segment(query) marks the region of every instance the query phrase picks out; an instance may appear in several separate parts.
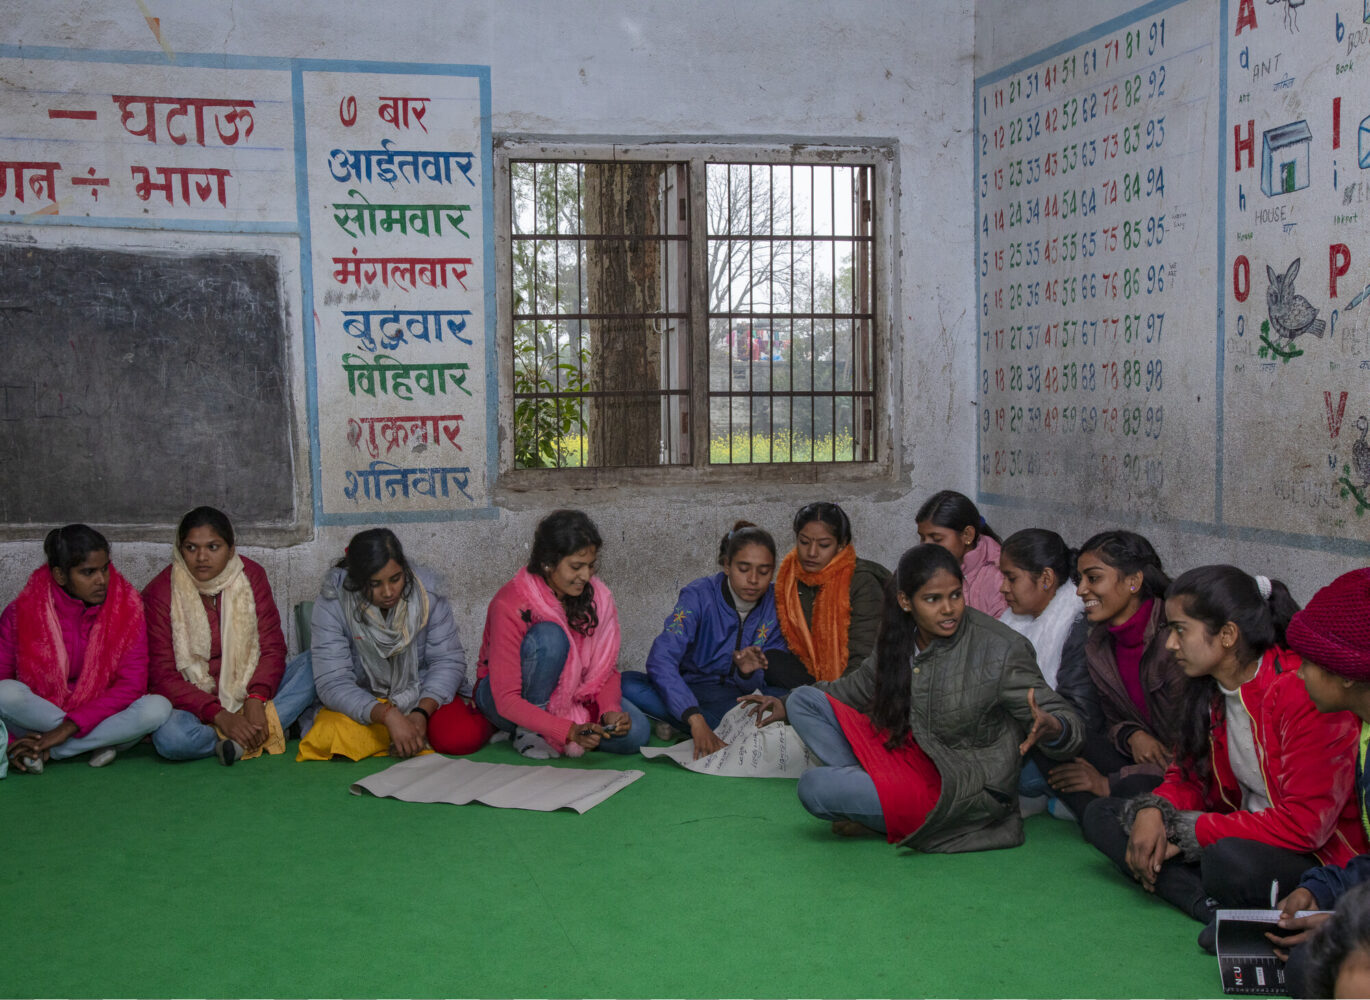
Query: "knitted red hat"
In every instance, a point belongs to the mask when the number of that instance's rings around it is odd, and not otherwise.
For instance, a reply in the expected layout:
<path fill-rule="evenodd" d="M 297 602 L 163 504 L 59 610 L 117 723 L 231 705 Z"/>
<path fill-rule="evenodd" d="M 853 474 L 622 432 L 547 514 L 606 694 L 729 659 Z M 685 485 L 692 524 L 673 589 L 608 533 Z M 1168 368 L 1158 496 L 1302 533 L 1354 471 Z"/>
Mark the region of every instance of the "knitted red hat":
<path fill-rule="evenodd" d="M 1317 592 L 1305 608 L 1294 615 L 1287 630 L 1287 645 L 1301 656 L 1334 674 L 1354 681 L 1370 681 L 1370 567 L 1350 571 Z"/>

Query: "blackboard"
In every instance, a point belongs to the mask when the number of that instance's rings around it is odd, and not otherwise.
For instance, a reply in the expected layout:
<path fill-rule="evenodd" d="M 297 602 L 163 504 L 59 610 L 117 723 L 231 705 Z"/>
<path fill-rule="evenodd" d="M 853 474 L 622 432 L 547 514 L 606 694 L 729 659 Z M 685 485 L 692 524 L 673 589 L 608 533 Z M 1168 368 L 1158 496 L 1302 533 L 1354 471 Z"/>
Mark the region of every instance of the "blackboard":
<path fill-rule="evenodd" d="M 296 519 L 294 452 L 286 315 L 277 259 L 269 253 L 231 251 L 160 253 L 77 247 L 46 247 L 0 243 L 0 502 L 0 526 L 47 526 L 76 521 L 107 525 L 168 525 L 194 506 L 207 503 L 225 510 L 239 527 L 290 527 Z"/>

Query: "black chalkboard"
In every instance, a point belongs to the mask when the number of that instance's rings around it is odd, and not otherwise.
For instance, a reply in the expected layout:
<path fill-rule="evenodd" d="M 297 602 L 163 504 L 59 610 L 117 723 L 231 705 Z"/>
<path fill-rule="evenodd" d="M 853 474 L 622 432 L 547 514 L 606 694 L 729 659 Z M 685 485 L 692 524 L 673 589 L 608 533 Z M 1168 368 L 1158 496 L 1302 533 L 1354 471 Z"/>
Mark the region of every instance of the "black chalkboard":
<path fill-rule="evenodd" d="M 267 254 L 224 251 L 170 254 L 77 247 L 48 248 L 0 243 L 0 526 L 46 526 L 76 521 L 109 525 L 174 525 L 185 511 L 202 503 L 220 507 L 241 527 L 289 527 L 296 519 L 293 431 L 285 310 L 276 257 Z"/>

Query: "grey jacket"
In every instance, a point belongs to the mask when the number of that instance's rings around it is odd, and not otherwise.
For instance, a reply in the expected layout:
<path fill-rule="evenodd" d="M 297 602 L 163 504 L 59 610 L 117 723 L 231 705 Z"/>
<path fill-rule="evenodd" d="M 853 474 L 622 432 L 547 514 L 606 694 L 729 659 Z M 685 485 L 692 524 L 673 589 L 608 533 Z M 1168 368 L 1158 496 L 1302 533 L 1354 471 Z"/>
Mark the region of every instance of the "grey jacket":
<path fill-rule="evenodd" d="M 960 627 L 952 637 L 935 641 L 914 660 L 910 713 L 911 735 L 936 766 L 943 782 L 940 797 L 921 828 L 900 843 L 922 851 L 951 853 L 1011 847 L 1023 843 L 1023 829 L 1018 807 L 1017 785 L 1022 762 L 1017 748 L 1033 724 L 1027 691 L 1035 688 L 1038 707 L 1060 719 L 1065 730 L 1053 745 L 1038 745 L 1052 759 L 1074 758 L 1083 740 L 1083 724 L 1073 707 L 1047 685 L 1038 668 L 1032 644 L 1013 629 L 976 610 L 967 607 Z M 867 713 L 875 688 L 875 653 L 858 668 L 835 681 L 815 685 L 851 707 Z"/>
<path fill-rule="evenodd" d="M 338 711 L 363 724 L 371 724 L 370 713 L 379 702 L 368 686 L 368 681 L 352 639 L 352 623 L 347 621 L 340 600 L 321 597 L 314 604 L 311 617 L 311 656 L 314 681 L 319 701 L 326 707 Z M 428 592 L 430 602 L 428 623 L 414 639 L 421 680 L 421 698 L 431 698 L 443 705 L 451 702 L 465 678 L 465 656 L 449 604 L 441 592 L 444 588 L 436 575 L 425 567 L 413 566 L 414 571 Z M 325 578 L 340 590 L 345 574 L 345 569 L 334 567 Z"/>

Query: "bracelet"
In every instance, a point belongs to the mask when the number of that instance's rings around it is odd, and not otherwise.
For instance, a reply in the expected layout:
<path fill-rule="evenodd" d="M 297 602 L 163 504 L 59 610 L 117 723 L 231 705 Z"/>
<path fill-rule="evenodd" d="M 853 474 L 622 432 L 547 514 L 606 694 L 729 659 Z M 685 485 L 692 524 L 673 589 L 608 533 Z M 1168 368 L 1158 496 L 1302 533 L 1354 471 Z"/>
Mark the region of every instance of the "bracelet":
<path fill-rule="evenodd" d="M 247 698 L 259 700 L 264 704 L 268 703 L 270 699 L 258 693 L 250 693 Z"/>
<path fill-rule="evenodd" d="M 431 713 L 429 712 L 420 705 L 415 707 L 414 711 L 423 715 L 426 721 L 426 722 L 431 721 Z"/>

